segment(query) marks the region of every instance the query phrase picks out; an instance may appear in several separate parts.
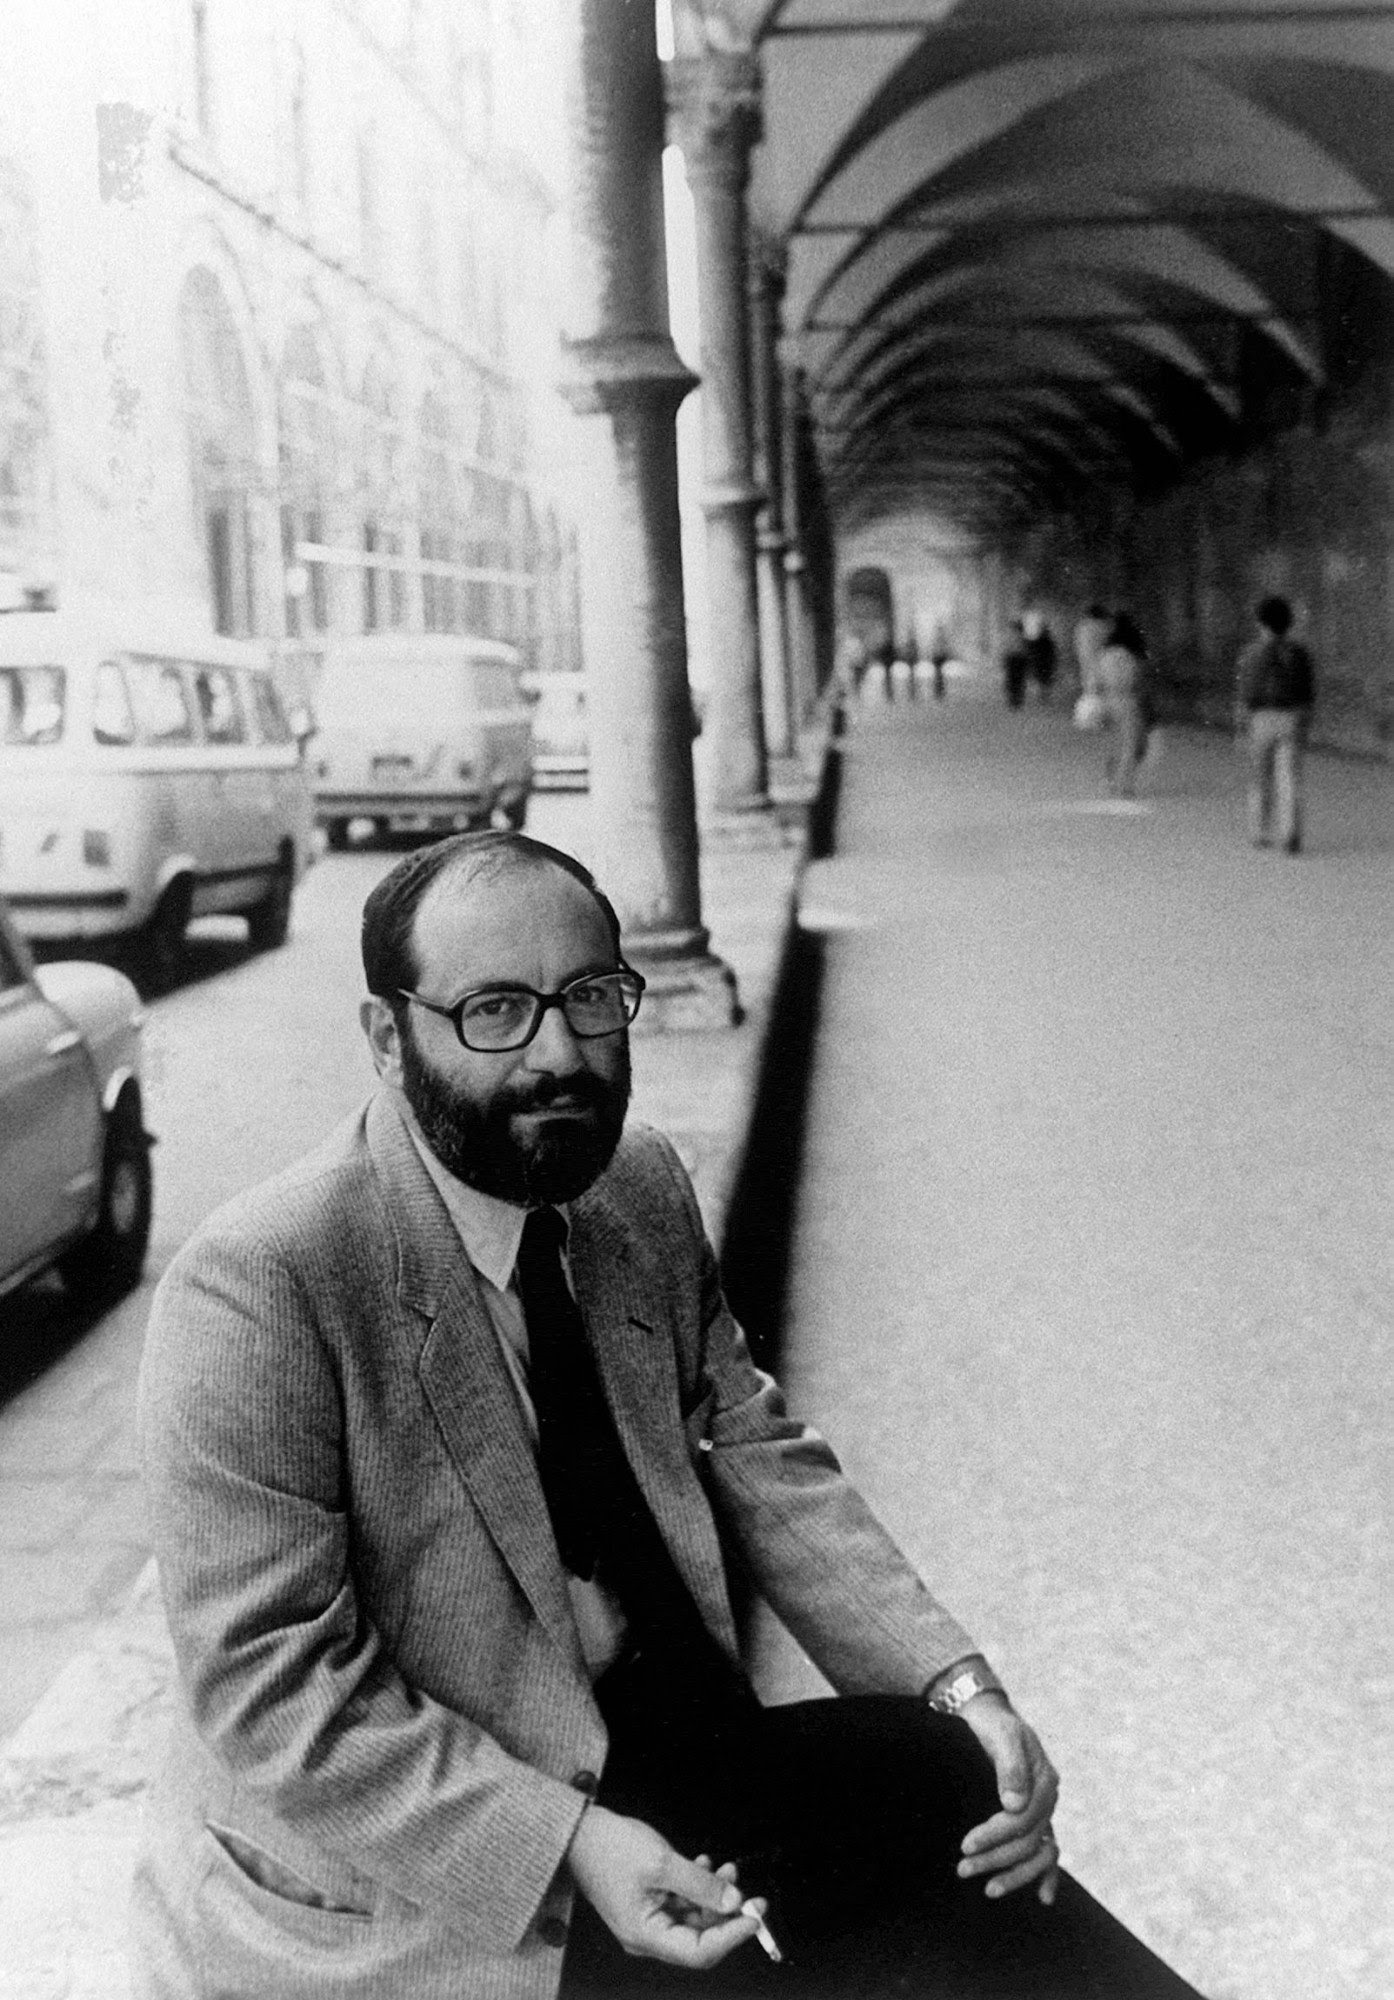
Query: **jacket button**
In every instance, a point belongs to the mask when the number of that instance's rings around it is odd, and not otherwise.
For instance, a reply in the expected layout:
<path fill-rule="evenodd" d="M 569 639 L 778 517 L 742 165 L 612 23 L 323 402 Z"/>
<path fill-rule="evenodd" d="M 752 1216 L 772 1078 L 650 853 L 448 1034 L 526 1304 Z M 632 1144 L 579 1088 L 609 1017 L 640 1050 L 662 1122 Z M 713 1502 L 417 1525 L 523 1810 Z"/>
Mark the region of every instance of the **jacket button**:
<path fill-rule="evenodd" d="M 599 1790 L 599 1779 L 595 1772 L 583 1768 L 575 1773 L 570 1782 L 573 1788 L 589 1797 L 594 1798 Z"/>
<path fill-rule="evenodd" d="M 550 1947 L 561 1948 L 566 1945 L 569 1933 L 568 1925 L 561 1917 L 548 1915 L 539 1919 L 537 1925 L 537 1933 L 542 1943 Z"/>

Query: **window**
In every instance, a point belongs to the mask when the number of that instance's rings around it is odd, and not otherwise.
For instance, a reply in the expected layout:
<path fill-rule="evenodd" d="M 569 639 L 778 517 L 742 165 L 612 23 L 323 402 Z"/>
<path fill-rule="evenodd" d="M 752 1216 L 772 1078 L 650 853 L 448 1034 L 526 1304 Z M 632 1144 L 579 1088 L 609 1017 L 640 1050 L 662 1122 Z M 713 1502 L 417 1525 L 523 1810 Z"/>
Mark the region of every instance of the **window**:
<path fill-rule="evenodd" d="M 293 181 L 297 200 L 303 206 L 307 204 L 310 192 L 310 147 L 308 125 L 308 74 L 304 50 L 297 44 L 293 50 L 290 110 L 290 128 Z"/>
<path fill-rule="evenodd" d="M 239 691 L 232 671 L 214 667 L 196 667 L 193 671 L 194 689 L 206 741 L 212 745 L 240 745 L 247 741 L 247 731 Z"/>
<path fill-rule="evenodd" d="M 439 256 L 435 214 L 429 200 L 423 200 L 419 208 L 417 233 L 419 282 L 420 296 L 427 316 L 439 321 L 441 307 Z"/>
<path fill-rule="evenodd" d="M 156 747 L 192 744 L 195 739 L 192 713 L 182 673 L 176 665 L 149 659 L 133 659 L 126 662 L 126 677 L 139 739 L 143 744 Z"/>
<path fill-rule="evenodd" d="M 328 629 L 330 622 L 329 576 L 322 554 L 328 505 L 338 471 L 339 425 L 327 382 L 316 334 L 309 324 L 301 324 L 289 333 L 282 372 L 280 457 L 284 500 L 281 517 L 283 559 L 285 567 L 285 613 L 287 634 L 293 638 Z"/>
<path fill-rule="evenodd" d="M 206 136 L 211 135 L 213 122 L 211 66 L 210 62 L 207 0 L 192 0 L 190 10 L 193 52 L 195 113 L 199 128 Z"/>
<path fill-rule="evenodd" d="M 118 661 L 105 661 L 98 667 L 94 689 L 93 732 L 95 740 L 100 744 L 115 746 L 134 744 L 136 737 L 135 722 L 124 673 Z"/>
<path fill-rule="evenodd" d="M 289 744 L 293 739 L 293 733 L 274 684 L 268 674 L 254 671 L 249 678 L 257 733 L 264 743 L 274 745 Z"/>
<path fill-rule="evenodd" d="M 383 235 L 379 213 L 377 160 L 372 139 L 368 134 L 359 134 L 356 147 L 357 197 L 361 261 L 368 276 L 374 280 L 382 277 Z"/>
<path fill-rule="evenodd" d="M 6 747 L 37 746 L 58 743 L 63 733 L 66 690 L 66 675 L 63 669 L 55 666 L 12 666 L 0 668 L 0 739 Z"/>
<path fill-rule="evenodd" d="M 251 498 L 257 479 L 252 403 L 240 338 L 220 282 L 210 270 L 200 267 L 188 274 L 180 297 L 180 322 L 184 369 L 185 411 L 191 457 L 195 505 L 205 553 L 214 630 L 243 636 L 256 628 L 255 566 L 251 530 Z"/>
<path fill-rule="evenodd" d="M 360 457 L 359 478 L 363 506 L 362 545 L 364 554 L 362 616 L 363 630 L 399 629 L 407 623 L 406 580 L 402 566 L 403 522 L 408 503 L 403 491 L 403 449 L 396 404 L 386 363 L 371 358 L 364 375 L 359 416 Z"/>

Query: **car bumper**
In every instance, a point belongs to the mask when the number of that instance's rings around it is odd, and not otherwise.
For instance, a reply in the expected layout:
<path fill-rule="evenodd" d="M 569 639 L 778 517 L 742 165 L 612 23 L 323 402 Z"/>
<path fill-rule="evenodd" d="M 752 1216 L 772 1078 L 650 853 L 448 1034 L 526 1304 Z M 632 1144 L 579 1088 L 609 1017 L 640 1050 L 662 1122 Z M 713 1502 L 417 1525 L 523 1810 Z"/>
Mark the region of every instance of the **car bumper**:
<path fill-rule="evenodd" d="M 27 892 L 10 888 L 4 892 L 16 926 L 28 940 L 106 937 L 119 934 L 132 927 L 130 892 L 120 889 L 61 892 Z"/>

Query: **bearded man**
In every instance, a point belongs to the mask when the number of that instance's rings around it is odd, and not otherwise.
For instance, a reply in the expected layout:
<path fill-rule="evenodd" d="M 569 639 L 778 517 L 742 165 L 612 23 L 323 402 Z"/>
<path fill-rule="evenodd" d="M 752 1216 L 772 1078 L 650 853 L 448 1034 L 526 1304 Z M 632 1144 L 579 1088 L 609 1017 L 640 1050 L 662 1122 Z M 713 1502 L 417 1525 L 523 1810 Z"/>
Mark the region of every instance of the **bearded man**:
<path fill-rule="evenodd" d="M 1132 1943 L 1056 1867 L 1051 1764 L 965 1633 L 930 1597 L 813 1432 L 792 1418 L 728 1312 L 689 1182 L 666 1140 L 626 1125 L 629 1026 L 642 998 L 609 903 L 574 859 L 518 834 L 460 835 L 406 859 L 375 888 L 363 912 L 364 1026 L 380 1083 L 369 1103 L 313 1156 L 214 1216 L 171 1264 L 155 1298 L 142 1378 L 142 1428 L 152 1523 L 180 1674 L 173 1742 L 152 1806 L 135 1888 L 136 1992 L 146 2000 L 546 2000 L 567 1994 L 899 1992 L 907 1975 L 968 1980 L 973 1993 L 1172 1993 L 1116 1954 Z M 736 1570 L 770 1601 L 846 1699 L 763 1709 L 742 1670 L 729 1577 Z"/>

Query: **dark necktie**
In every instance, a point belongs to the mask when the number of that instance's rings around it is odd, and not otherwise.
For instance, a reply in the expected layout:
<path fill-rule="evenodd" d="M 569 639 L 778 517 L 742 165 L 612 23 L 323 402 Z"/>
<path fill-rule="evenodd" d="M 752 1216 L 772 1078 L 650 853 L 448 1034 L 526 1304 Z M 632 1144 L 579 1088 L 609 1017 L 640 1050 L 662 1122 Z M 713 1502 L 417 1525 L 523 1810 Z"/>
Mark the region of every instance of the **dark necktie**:
<path fill-rule="evenodd" d="M 564 1567 L 583 1580 L 597 1574 L 618 1597 L 638 1646 L 661 1658 L 682 1681 L 700 1680 L 705 1697 L 752 1700 L 747 1683 L 711 1637 L 669 1553 L 616 1433 L 586 1338 L 583 1318 L 569 1287 L 560 1258 L 567 1225 L 555 1209 L 545 1208 L 528 1213 L 516 1265 L 528 1336 L 530 1388 L 538 1426 L 541 1483 Z"/>

